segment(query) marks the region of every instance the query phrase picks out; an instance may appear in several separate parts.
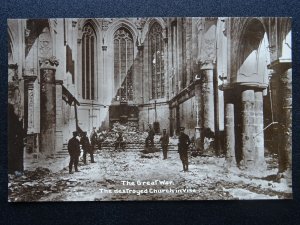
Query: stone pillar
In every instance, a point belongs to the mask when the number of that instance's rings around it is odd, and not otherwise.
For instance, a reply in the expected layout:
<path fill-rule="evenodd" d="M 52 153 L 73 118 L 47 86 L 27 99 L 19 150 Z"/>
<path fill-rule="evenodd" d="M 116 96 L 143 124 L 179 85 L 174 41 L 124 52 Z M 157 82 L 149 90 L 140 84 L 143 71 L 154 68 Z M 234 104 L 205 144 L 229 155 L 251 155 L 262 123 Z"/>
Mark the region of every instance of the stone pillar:
<path fill-rule="evenodd" d="M 176 37 L 177 45 L 177 55 L 176 53 L 177 61 L 177 71 L 176 90 L 176 94 L 177 94 L 182 90 L 183 78 L 182 76 L 183 72 L 183 63 L 182 56 L 183 58 L 182 49 L 182 33 L 183 29 L 182 25 L 182 19 L 181 17 L 177 17 L 177 33 Z"/>
<path fill-rule="evenodd" d="M 143 50 L 144 46 L 142 44 L 137 46 L 138 50 L 137 58 L 137 62 L 134 68 L 135 68 L 135 71 L 134 80 L 136 80 L 138 85 L 137 86 L 139 87 L 135 87 L 136 91 L 135 93 L 136 102 L 140 104 L 143 104 L 144 102 L 144 86 L 143 61 Z"/>
<path fill-rule="evenodd" d="M 56 130 L 56 86 L 55 79 L 56 67 L 58 66 L 58 62 L 53 56 L 53 58 L 41 60 L 40 72 L 41 80 L 41 88 L 40 92 L 41 98 L 41 130 L 40 139 L 41 143 L 40 148 L 41 146 L 41 151 L 47 155 L 55 154 L 55 149 L 56 143 L 55 138 L 56 138 L 55 134 Z"/>
<path fill-rule="evenodd" d="M 234 111 L 234 104 L 230 103 L 226 103 L 225 110 L 225 145 L 226 157 L 227 165 L 230 167 L 236 167 L 235 148 L 235 138 Z"/>
<path fill-rule="evenodd" d="M 288 70 L 280 74 L 279 81 L 279 87 L 281 90 L 279 97 L 279 104 L 281 115 L 279 118 L 279 124 L 280 134 L 281 140 L 279 148 L 279 172 L 283 172 L 291 169 L 292 163 L 292 69 L 288 69 Z"/>
<path fill-rule="evenodd" d="M 57 151 L 62 150 L 63 146 L 63 126 L 62 103 L 62 87 L 63 81 L 61 80 L 56 80 L 56 134 L 56 146 L 55 151 Z"/>
<path fill-rule="evenodd" d="M 25 75 L 23 76 L 25 83 L 25 103 L 24 107 L 25 115 L 24 119 L 25 125 L 25 129 L 28 135 L 34 133 L 34 81 L 36 80 L 37 76 L 35 75 Z"/>
<path fill-rule="evenodd" d="M 255 134 L 254 138 L 255 146 L 255 153 L 256 151 L 255 162 L 256 167 L 260 170 L 262 170 L 266 169 L 266 165 L 264 157 L 264 127 L 263 108 L 263 92 L 260 90 L 256 91 L 255 92 L 255 102 L 254 106 L 255 116 Z"/>
<path fill-rule="evenodd" d="M 214 104 L 214 95 L 213 74 L 213 64 L 209 65 L 202 69 L 203 76 L 202 81 L 202 97 L 203 117 L 203 128 L 205 129 L 209 128 L 210 130 L 214 132 L 215 130 L 215 125 Z"/>
<path fill-rule="evenodd" d="M 292 155 L 292 71 L 291 67 L 292 65 L 290 60 L 283 60 L 279 59 L 273 62 L 272 62 L 269 68 L 274 70 L 273 76 L 278 76 L 277 101 L 273 104 L 277 104 L 278 116 L 278 133 L 279 144 L 278 148 L 279 162 L 279 173 L 288 172 L 286 174 L 287 178 L 291 180 Z"/>
<path fill-rule="evenodd" d="M 33 153 L 33 158 L 38 158 L 38 154 L 39 148 L 38 150 L 38 145 L 35 144 L 35 140 L 36 136 L 34 133 L 35 133 L 35 129 L 34 122 L 36 118 L 35 112 L 34 101 L 35 103 L 34 94 L 34 83 L 37 77 L 37 76 L 32 73 L 33 74 L 27 75 L 23 75 L 24 81 L 25 90 L 24 97 L 24 129 L 27 135 L 26 136 L 26 153 Z"/>
<path fill-rule="evenodd" d="M 254 90 L 243 90 L 242 93 L 242 150 L 244 165 L 246 169 L 252 169 L 254 168 L 255 158 L 255 146 L 254 139 L 255 131 L 254 119 L 255 121 L 254 102 Z"/>
<path fill-rule="evenodd" d="M 195 84 L 195 91 L 196 113 L 196 120 L 195 135 L 195 139 L 201 140 L 201 136 L 202 116 L 201 117 L 202 113 L 201 92 L 201 85 L 198 79 Z M 202 143 L 203 141 L 199 142 Z M 199 145 L 198 147 L 200 147 Z"/>

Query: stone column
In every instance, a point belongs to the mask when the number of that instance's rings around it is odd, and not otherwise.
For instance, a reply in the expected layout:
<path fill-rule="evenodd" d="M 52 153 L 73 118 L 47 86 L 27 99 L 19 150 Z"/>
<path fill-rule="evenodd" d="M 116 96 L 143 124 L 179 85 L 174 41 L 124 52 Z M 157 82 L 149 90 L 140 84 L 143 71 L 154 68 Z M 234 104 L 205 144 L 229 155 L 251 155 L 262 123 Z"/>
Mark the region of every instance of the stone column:
<path fill-rule="evenodd" d="M 40 139 L 41 143 L 40 148 L 41 146 L 41 151 L 47 155 L 55 154 L 55 149 L 56 143 L 55 138 L 56 138 L 55 134 L 56 128 L 56 87 L 55 78 L 56 68 L 58 65 L 58 61 L 54 58 L 45 59 L 41 60 L 40 72 L 41 80 L 41 88 L 40 92 L 41 98 L 41 130 Z"/>
<path fill-rule="evenodd" d="M 227 165 L 230 167 L 236 167 L 235 148 L 235 138 L 234 111 L 234 104 L 230 103 L 226 103 L 225 110 L 225 145 L 226 157 Z"/>
<path fill-rule="evenodd" d="M 291 181 L 290 173 L 292 165 L 292 71 L 291 67 L 292 65 L 290 60 L 283 60 L 279 59 L 271 63 L 270 67 L 274 72 L 273 76 L 279 76 L 278 82 L 277 95 L 277 102 L 274 103 L 277 104 L 278 115 L 278 119 L 279 139 L 280 139 L 278 148 L 279 160 L 279 173 L 282 173 L 288 171 L 290 172 L 286 173 L 287 177 Z"/>
<path fill-rule="evenodd" d="M 56 80 L 56 146 L 55 151 L 59 151 L 62 150 L 63 146 L 63 124 L 62 105 L 62 89 L 63 81 L 61 80 Z"/>
<path fill-rule="evenodd" d="M 255 129 L 254 120 L 255 122 L 254 102 L 255 98 L 254 94 L 254 90 L 243 90 L 242 93 L 242 150 L 244 165 L 246 169 L 250 169 L 254 168 L 255 158 L 255 145 L 254 141 Z"/>
<path fill-rule="evenodd" d="M 291 169 L 292 163 L 292 69 L 288 69 L 288 70 L 280 74 L 279 81 L 279 85 L 281 89 L 281 93 L 279 96 L 279 104 L 281 115 L 279 118 L 279 123 L 280 135 L 282 139 L 280 143 L 279 150 L 279 172 L 283 172 Z"/>
<path fill-rule="evenodd" d="M 195 139 L 201 140 L 201 135 L 202 117 L 202 112 L 201 95 L 201 85 L 199 80 L 198 79 L 195 83 L 195 91 L 196 113 L 196 120 L 195 135 Z M 202 141 L 198 143 L 202 143 L 204 141 Z M 199 147 L 201 146 L 196 146 Z"/>
<path fill-rule="evenodd" d="M 203 117 L 203 127 L 204 129 L 208 128 L 212 131 L 214 132 L 215 130 L 214 100 L 214 95 L 213 74 L 213 64 L 209 64 L 202 68 L 203 77 L 202 78 L 202 97 Z"/>
<path fill-rule="evenodd" d="M 137 81 L 138 87 L 136 87 L 137 90 L 135 95 L 136 101 L 137 102 L 141 104 L 145 103 L 144 102 L 144 86 L 143 61 L 143 50 L 144 46 L 141 44 L 137 46 L 138 50 L 137 61 L 138 59 L 137 65 L 133 68 L 135 68 L 135 74 L 134 79 Z"/>
<path fill-rule="evenodd" d="M 25 115 L 24 119 L 25 121 L 25 129 L 28 135 L 34 133 L 34 81 L 36 80 L 37 76 L 35 75 L 25 75 L 23 76 L 25 83 L 25 103 L 24 107 Z"/>
<path fill-rule="evenodd" d="M 183 57 L 182 50 L 182 29 L 183 31 L 182 23 L 182 19 L 181 17 L 177 17 L 177 31 L 176 38 L 177 46 L 176 44 L 177 50 L 176 48 L 177 54 L 176 53 L 177 63 L 177 71 L 176 76 L 177 74 L 176 85 L 176 94 L 178 94 L 182 89 L 183 76 L 182 78 L 183 71 L 183 64 L 182 55 Z"/>
<path fill-rule="evenodd" d="M 256 167 L 260 170 L 262 170 L 266 169 L 266 165 L 264 157 L 264 127 L 263 108 L 263 94 L 262 90 L 258 90 L 254 92 L 255 96 L 255 105 L 254 103 L 255 118 L 254 123 L 255 121 L 255 134 L 254 138 L 255 146 L 255 153 L 256 151 L 255 162 Z"/>

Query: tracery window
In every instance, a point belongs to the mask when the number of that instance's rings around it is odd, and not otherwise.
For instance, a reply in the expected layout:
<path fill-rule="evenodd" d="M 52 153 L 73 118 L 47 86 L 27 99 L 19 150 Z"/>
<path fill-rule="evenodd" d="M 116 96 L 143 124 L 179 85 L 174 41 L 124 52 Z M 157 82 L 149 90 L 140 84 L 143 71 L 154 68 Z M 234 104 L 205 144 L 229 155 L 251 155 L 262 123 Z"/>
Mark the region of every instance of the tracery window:
<path fill-rule="evenodd" d="M 94 30 L 90 24 L 86 24 L 83 28 L 82 45 L 82 97 L 83 99 L 94 100 L 95 98 L 95 74 L 96 68 L 95 70 L 96 60 L 96 35 Z"/>
<path fill-rule="evenodd" d="M 114 78 L 115 90 L 120 101 L 124 101 L 133 100 L 133 81 L 132 75 L 133 77 L 132 71 L 134 51 L 133 38 L 131 34 L 128 30 L 124 28 L 120 28 L 115 32 L 114 37 Z"/>
<path fill-rule="evenodd" d="M 149 52 L 150 56 L 149 57 L 150 59 L 152 83 L 152 96 L 151 94 L 152 99 L 155 99 L 164 97 L 165 93 L 165 89 L 164 64 L 164 54 L 162 32 L 162 28 L 157 22 L 152 25 L 152 26 L 149 33 Z"/>

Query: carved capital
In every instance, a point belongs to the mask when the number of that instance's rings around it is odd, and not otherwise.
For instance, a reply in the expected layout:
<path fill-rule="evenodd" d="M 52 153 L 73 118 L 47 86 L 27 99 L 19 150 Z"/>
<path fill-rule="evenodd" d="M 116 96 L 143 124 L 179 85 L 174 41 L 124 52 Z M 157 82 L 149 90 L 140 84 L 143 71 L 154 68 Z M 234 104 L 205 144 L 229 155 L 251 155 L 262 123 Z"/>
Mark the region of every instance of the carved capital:
<path fill-rule="evenodd" d="M 41 59 L 40 62 L 40 68 L 43 69 L 51 69 L 56 70 L 56 68 L 59 64 L 58 58 L 57 60 L 55 56 L 51 56 L 53 57 Z"/>
<path fill-rule="evenodd" d="M 15 64 L 8 64 L 8 69 L 10 69 L 17 70 L 18 68 L 18 64 L 17 63 Z"/>
<path fill-rule="evenodd" d="M 33 89 L 34 81 L 36 80 L 37 76 L 35 75 L 23 75 L 24 80 L 25 82 L 25 86 L 26 84 L 27 89 L 31 89 L 31 90 Z"/>
<path fill-rule="evenodd" d="M 215 62 L 212 60 L 203 60 L 202 62 L 200 59 L 198 63 L 200 70 L 213 70 L 215 65 Z"/>
<path fill-rule="evenodd" d="M 56 85 L 63 85 L 63 80 L 55 80 Z"/>
<path fill-rule="evenodd" d="M 273 70 L 273 74 L 279 74 L 289 69 L 290 68 L 292 68 L 292 63 L 290 59 L 280 59 L 280 58 L 272 62 L 268 65 L 268 69 L 272 69 Z"/>
<path fill-rule="evenodd" d="M 144 47 L 144 45 L 143 44 L 139 44 L 137 47 L 139 51 L 142 51 Z"/>
<path fill-rule="evenodd" d="M 17 68 L 18 70 L 18 65 L 16 64 L 8 64 L 8 82 L 11 83 L 9 82 L 18 83 L 19 81 L 18 72 Z"/>

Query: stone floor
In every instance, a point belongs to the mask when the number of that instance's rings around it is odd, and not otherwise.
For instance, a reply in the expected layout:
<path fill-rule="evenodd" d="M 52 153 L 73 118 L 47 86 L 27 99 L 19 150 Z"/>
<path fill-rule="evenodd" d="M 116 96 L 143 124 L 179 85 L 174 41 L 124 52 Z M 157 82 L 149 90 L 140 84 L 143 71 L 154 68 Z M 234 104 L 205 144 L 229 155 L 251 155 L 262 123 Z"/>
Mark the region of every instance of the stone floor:
<path fill-rule="evenodd" d="M 268 166 L 267 171 L 254 175 L 250 173 L 246 173 L 236 168 L 229 170 L 224 169 L 225 159 L 214 157 L 190 157 L 190 161 L 189 172 L 183 172 L 181 163 L 177 151 L 170 151 L 167 160 L 162 160 L 162 153 L 160 152 L 145 154 L 138 151 L 114 151 L 110 149 L 99 151 L 95 154 L 96 163 L 89 163 L 85 165 L 81 162 L 79 167 L 80 173 L 69 174 L 67 169 L 68 157 L 65 157 L 63 167 L 61 164 L 63 160 L 59 163 L 50 160 L 42 165 L 39 163 L 38 172 L 44 174 L 37 176 L 32 172 L 18 178 L 11 176 L 9 178 L 9 201 L 106 201 L 117 200 L 121 201 L 132 200 L 216 200 L 239 199 L 275 199 L 292 198 L 292 191 L 285 181 L 277 179 L 277 171 L 276 166 Z M 273 158 L 267 158 L 267 164 L 274 164 Z M 41 169 L 41 167 L 47 168 L 46 171 Z M 55 168 L 55 172 L 51 171 Z"/>

